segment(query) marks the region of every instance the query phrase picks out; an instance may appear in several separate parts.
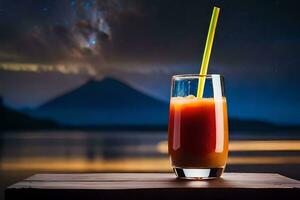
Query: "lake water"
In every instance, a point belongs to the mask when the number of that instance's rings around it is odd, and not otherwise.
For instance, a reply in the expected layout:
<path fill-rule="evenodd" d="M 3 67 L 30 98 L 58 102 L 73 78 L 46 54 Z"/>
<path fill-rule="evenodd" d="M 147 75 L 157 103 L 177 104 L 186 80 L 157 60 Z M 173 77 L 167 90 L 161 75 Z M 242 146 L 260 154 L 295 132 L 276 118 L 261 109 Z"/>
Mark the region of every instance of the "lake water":
<path fill-rule="evenodd" d="M 0 199 L 3 198 L 3 191 L 5 187 L 19 180 L 36 173 L 58 173 L 65 172 L 69 173 L 78 172 L 133 172 L 170 172 L 171 170 L 169 161 L 166 150 L 167 132 L 95 132 L 73 131 L 44 131 L 42 132 L 5 132 L 0 134 L 0 188 L 2 195 Z M 231 135 L 232 145 L 232 151 L 229 157 L 227 171 L 233 171 L 256 172 L 278 172 L 294 178 L 300 178 L 300 156 L 299 151 L 296 145 L 300 144 L 300 134 L 296 133 L 280 134 L 282 133 L 267 134 L 239 133 Z M 254 151 L 250 148 L 257 148 L 258 140 L 264 145 L 263 141 L 268 141 L 275 138 L 280 143 L 268 143 L 269 151 Z M 256 140 L 251 143 L 242 143 L 251 140 Z M 294 146 L 294 151 L 288 148 Z"/>

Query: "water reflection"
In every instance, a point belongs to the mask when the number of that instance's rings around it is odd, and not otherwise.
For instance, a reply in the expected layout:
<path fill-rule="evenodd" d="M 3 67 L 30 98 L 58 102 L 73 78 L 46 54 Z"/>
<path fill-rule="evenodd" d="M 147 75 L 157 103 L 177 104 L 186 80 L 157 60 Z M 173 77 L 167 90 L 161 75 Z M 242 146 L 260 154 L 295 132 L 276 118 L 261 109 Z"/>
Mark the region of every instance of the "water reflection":
<path fill-rule="evenodd" d="M 2 134 L 0 141 L 1 146 L 0 149 L 1 166 L 7 168 L 8 166 L 15 167 L 21 166 L 21 162 L 29 163 L 33 167 L 34 163 L 39 162 L 41 166 L 46 166 L 50 163 L 56 163 L 58 168 L 64 163 L 77 162 L 92 163 L 121 160 L 132 158 L 136 159 L 143 158 L 158 158 L 167 159 L 166 154 L 159 152 L 156 147 L 159 141 L 166 140 L 167 138 L 166 134 L 159 132 L 155 133 L 151 132 L 136 133 L 116 132 L 33 132 L 25 132 L 19 133 L 7 132 Z M 18 163 L 13 166 L 12 163 Z"/>
<path fill-rule="evenodd" d="M 35 170 L 58 171 L 169 171 L 171 170 L 167 153 L 167 136 L 165 132 L 84 132 L 77 131 L 67 132 L 62 131 L 56 132 L 6 132 L 0 135 L 0 164 L 1 170 Z M 230 144 L 230 154 L 228 162 L 229 165 L 240 165 L 289 164 L 300 164 L 300 140 L 295 139 L 291 140 L 232 140 Z"/>

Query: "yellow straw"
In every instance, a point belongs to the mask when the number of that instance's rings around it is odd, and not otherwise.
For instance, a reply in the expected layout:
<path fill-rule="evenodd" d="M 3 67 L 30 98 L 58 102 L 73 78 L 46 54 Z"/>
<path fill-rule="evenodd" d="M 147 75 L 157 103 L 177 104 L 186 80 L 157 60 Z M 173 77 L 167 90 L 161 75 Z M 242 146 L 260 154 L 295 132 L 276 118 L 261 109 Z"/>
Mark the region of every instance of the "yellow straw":
<path fill-rule="evenodd" d="M 206 77 L 202 76 L 207 74 L 208 66 L 212 48 L 213 43 L 214 39 L 215 32 L 218 19 L 220 8 L 216 7 L 214 7 L 211 19 L 207 37 L 206 42 L 205 48 L 203 56 L 199 79 L 198 84 L 197 96 L 198 98 L 202 98 L 203 96 L 204 87 L 205 83 L 205 78 Z"/>

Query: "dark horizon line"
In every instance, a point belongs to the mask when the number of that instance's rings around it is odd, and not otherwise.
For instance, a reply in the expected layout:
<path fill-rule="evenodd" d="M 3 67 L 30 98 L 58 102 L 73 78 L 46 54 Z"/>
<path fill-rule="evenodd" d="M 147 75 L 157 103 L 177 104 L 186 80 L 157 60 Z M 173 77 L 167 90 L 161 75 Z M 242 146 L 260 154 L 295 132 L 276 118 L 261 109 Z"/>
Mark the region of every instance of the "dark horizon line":
<path fill-rule="evenodd" d="M 52 122 L 51 126 L 29 127 L 6 128 L 2 129 L 0 127 L 0 131 L 40 131 L 44 130 L 71 131 L 113 131 L 111 132 L 118 131 L 168 131 L 168 124 L 151 124 L 153 125 L 130 124 L 124 125 L 126 124 L 94 125 L 66 125 L 60 124 L 51 120 L 48 122 Z M 281 125 L 260 121 L 252 121 L 242 120 L 234 118 L 230 118 L 229 121 L 229 132 L 257 132 L 276 133 L 285 131 L 294 132 L 300 132 L 300 125 Z M 37 121 L 49 121 L 46 119 L 33 119 Z"/>

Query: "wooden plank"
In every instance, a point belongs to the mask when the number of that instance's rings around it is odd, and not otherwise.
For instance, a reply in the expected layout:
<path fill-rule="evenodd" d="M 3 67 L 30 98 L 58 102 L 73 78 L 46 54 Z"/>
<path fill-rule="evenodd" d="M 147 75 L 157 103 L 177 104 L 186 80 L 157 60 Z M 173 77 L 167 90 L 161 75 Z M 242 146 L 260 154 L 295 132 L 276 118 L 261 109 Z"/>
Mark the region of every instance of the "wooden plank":
<path fill-rule="evenodd" d="M 151 182 L 151 181 L 174 182 L 178 182 L 178 180 L 173 173 L 86 173 L 82 174 L 37 174 L 30 177 L 23 181 L 47 181 L 45 182 L 53 181 L 74 182 L 78 181 L 83 182 L 98 182 L 115 181 L 119 182 L 126 181 L 131 181 L 135 182 L 144 181 Z M 299 184 L 300 182 L 286 177 L 279 174 L 263 173 L 225 173 L 221 179 L 206 181 L 204 182 L 216 183 L 221 182 L 225 183 L 232 182 L 238 184 L 240 188 L 246 186 L 245 183 L 254 183 L 262 182 L 265 184 L 269 183 L 272 184 Z"/>
<path fill-rule="evenodd" d="M 177 199 L 189 197 L 206 197 L 210 199 L 221 199 L 225 197 L 231 198 L 232 197 L 236 198 L 251 199 L 250 197 L 257 199 L 276 199 L 280 197 L 284 198 L 295 199 L 300 196 L 300 182 L 277 174 L 259 173 L 225 173 L 222 178 L 208 181 L 185 181 L 176 179 L 174 174 L 168 173 L 100 173 L 98 174 L 37 174 L 11 186 L 6 191 L 6 199 L 49 199 L 71 199 L 69 198 L 78 199 L 96 199 L 102 197 L 99 199 L 110 199 L 123 198 L 128 195 L 133 199 L 144 199 L 159 198 L 165 195 L 164 199 Z"/>

